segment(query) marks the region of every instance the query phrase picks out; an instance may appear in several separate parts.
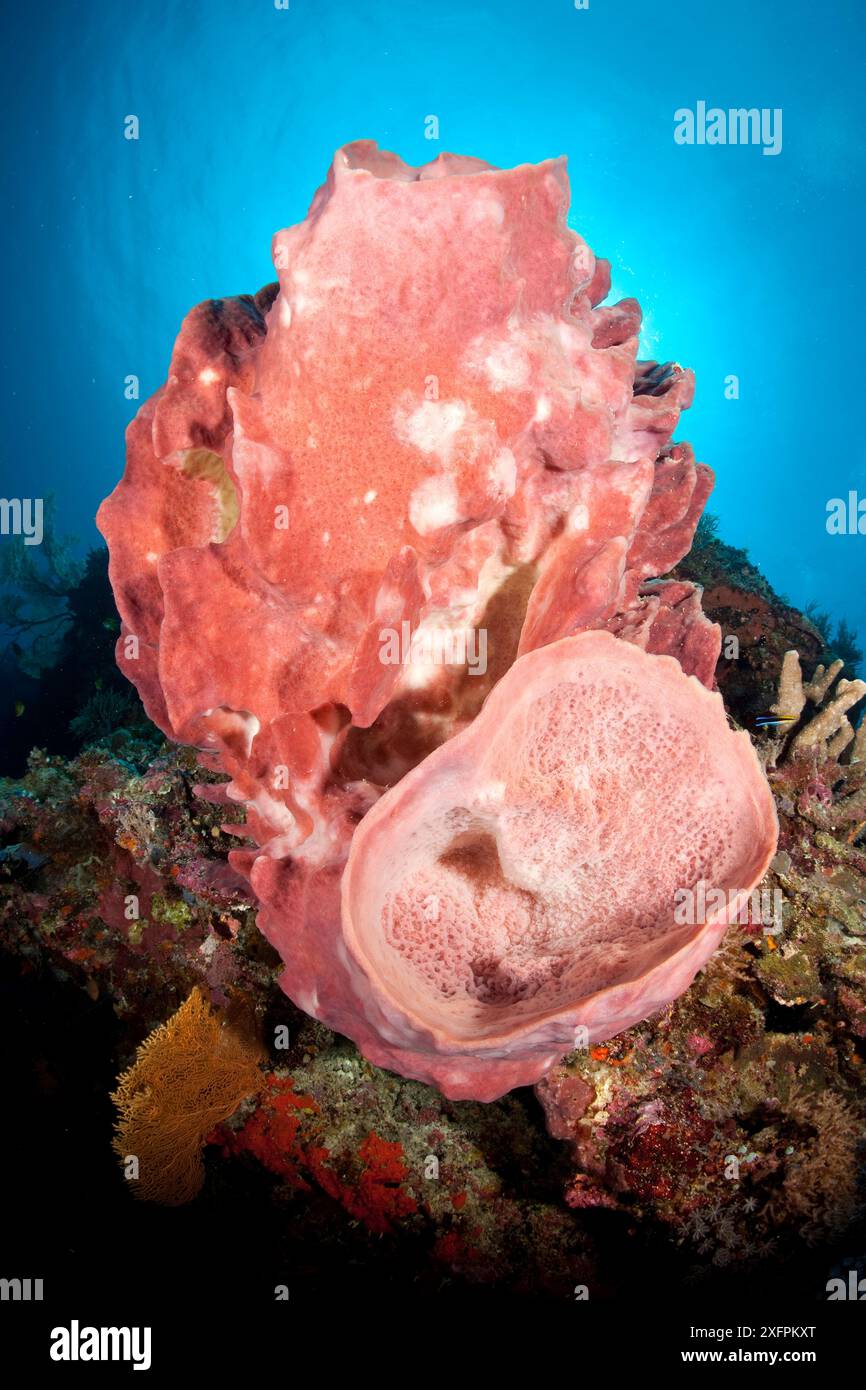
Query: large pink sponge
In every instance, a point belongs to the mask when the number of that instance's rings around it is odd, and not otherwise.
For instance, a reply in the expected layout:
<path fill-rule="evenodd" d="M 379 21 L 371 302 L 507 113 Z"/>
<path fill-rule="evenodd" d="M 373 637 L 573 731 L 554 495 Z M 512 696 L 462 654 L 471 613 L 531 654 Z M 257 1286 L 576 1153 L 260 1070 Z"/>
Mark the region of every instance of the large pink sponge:
<path fill-rule="evenodd" d="M 490 1099 L 517 1085 L 535 1082 L 580 1037 L 590 1044 L 630 1026 L 680 995 L 716 947 L 730 918 L 763 875 L 775 850 L 777 827 L 773 800 L 747 735 L 729 730 L 720 696 L 709 692 L 671 657 L 652 657 L 606 633 L 586 633 L 522 657 L 498 685 L 472 726 L 433 753 L 375 805 L 355 833 L 342 890 L 343 930 L 356 997 L 375 1000 L 376 1039 L 361 1018 L 357 1029 L 368 1055 L 390 1066 L 401 1052 L 400 1069 L 435 1083 L 449 1096 Z M 691 926 L 675 924 L 677 892 L 699 884 L 726 892 L 727 909 Z"/>
<path fill-rule="evenodd" d="M 196 746 L 206 767 L 226 778 L 199 790 L 212 800 L 244 807 L 232 863 L 256 893 L 259 926 L 283 958 L 282 987 L 305 1011 L 356 1040 L 369 1058 L 457 1095 L 488 1098 L 537 1077 L 571 1045 L 581 1021 L 601 1038 L 675 996 L 719 939 L 721 922 L 690 931 L 671 924 L 673 890 L 702 878 L 748 890 L 769 856 L 776 832 L 772 804 L 746 740 L 728 733 L 718 697 L 710 695 L 722 634 L 702 613 L 699 590 L 669 575 L 688 550 L 714 477 L 673 434 L 694 393 L 692 373 L 677 363 L 639 361 L 640 306 L 630 299 L 609 305 L 610 269 L 567 224 L 569 184 L 563 159 L 505 169 L 450 154 L 415 169 L 366 141 L 341 148 L 304 221 L 273 238 L 278 285 L 197 306 L 182 323 L 165 382 L 128 427 L 126 475 L 99 511 L 122 628 L 117 658 L 166 736 Z"/>

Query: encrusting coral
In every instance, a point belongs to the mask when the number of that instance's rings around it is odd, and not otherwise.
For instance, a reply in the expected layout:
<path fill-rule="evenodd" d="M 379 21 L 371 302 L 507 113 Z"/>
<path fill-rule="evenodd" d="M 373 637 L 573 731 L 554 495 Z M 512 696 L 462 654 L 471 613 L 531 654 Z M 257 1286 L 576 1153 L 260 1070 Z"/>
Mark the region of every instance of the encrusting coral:
<path fill-rule="evenodd" d="M 120 1114 L 113 1146 L 124 1165 L 136 1197 L 170 1206 L 183 1204 L 197 1195 L 204 1180 L 202 1149 L 207 1135 L 236 1111 L 241 1102 L 261 1089 L 264 1080 L 258 1066 L 264 1056 L 259 1043 L 246 1031 L 233 1025 L 210 1005 L 197 986 L 176 1013 L 152 1032 L 139 1047 L 135 1062 L 120 1078 L 112 1098 Z"/>
<path fill-rule="evenodd" d="M 203 765 L 231 779 L 205 793 L 217 804 L 243 804 L 247 843 L 230 860 L 257 896 L 260 928 L 284 959 L 283 988 L 301 1008 L 356 1040 L 369 1057 L 457 1096 L 488 1099 L 538 1076 L 564 1052 L 585 1014 L 601 1035 L 681 992 L 717 941 L 725 918 L 673 929 L 673 892 L 705 881 L 735 894 L 752 890 L 775 846 L 776 818 L 753 751 L 727 731 L 713 684 L 721 631 L 704 616 L 695 584 L 664 577 L 688 551 L 714 477 L 673 434 L 693 395 L 693 376 L 677 364 L 637 361 L 641 311 L 633 299 L 607 306 L 611 269 L 567 226 L 568 182 L 562 159 L 505 170 L 448 153 L 418 170 L 365 141 L 341 149 L 303 224 L 278 232 L 272 245 L 279 283 L 250 296 L 201 304 L 183 321 L 166 382 L 129 427 L 126 476 L 99 511 L 122 628 L 117 658 L 163 732 L 202 751 Z M 602 762 L 570 752 L 568 730 L 581 722 L 568 688 L 606 689 L 614 650 L 632 652 L 621 694 L 631 714 L 623 726 L 644 826 L 670 822 L 675 792 L 662 766 L 677 739 L 658 692 L 676 688 L 691 782 L 710 793 L 717 773 L 730 787 L 723 832 L 698 816 L 674 858 L 647 866 L 647 850 L 665 838 L 616 831 L 631 790 Z M 483 732 L 506 697 L 529 678 L 553 716 L 554 758 L 528 718 L 511 722 L 510 766 L 484 781 Z M 572 886 L 587 899 L 571 916 L 544 898 L 533 855 L 553 836 L 563 865 L 576 866 L 592 815 L 603 829 Z M 412 848 L 396 824 L 410 784 L 422 810 L 437 814 L 438 775 L 468 755 L 456 780 L 469 803 L 440 808 L 453 833 L 420 821 Z M 429 638 L 440 633 L 485 638 L 486 668 L 422 659 Z M 610 863 L 629 881 L 654 883 L 645 941 L 634 951 L 643 901 L 603 903 Z M 368 815 L 388 872 L 412 858 L 414 885 L 394 871 L 388 903 L 361 861 Z M 493 883 L 464 852 L 459 819 L 480 823 L 485 797 Z M 418 921 L 425 914 L 443 955 L 460 964 L 449 976 L 418 959 Z M 548 817 L 521 838 L 521 759 Z M 407 660 L 387 660 L 388 637 L 408 632 Z M 585 969 L 594 929 L 607 965 Z M 490 812 L 499 783 L 505 802 Z"/>

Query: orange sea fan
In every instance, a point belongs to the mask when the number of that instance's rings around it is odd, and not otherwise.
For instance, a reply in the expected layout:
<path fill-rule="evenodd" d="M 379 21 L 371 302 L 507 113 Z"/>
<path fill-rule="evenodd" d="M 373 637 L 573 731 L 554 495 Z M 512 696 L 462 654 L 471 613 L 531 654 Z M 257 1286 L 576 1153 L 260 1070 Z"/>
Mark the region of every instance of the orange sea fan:
<path fill-rule="evenodd" d="M 120 1077 L 112 1099 L 120 1114 L 112 1146 L 128 1171 L 136 1171 L 132 1189 L 138 1198 L 176 1207 L 193 1199 L 205 1181 L 201 1152 L 208 1132 L 232 1115 L 244 1098 L 260 1090 L 264 1080 L 258 1066 L 265 1053 L 251 1033 L 211 1007 L 197 986 L 173 1016 L 149 1034 L 137 1051 L 135 1063 Z"/>

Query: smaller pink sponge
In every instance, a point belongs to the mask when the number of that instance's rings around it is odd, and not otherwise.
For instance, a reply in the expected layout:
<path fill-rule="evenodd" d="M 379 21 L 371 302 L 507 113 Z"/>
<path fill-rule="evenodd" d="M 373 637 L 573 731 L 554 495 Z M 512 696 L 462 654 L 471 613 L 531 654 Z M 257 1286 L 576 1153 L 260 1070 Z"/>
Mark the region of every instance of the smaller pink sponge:
<path fill-rule="evenodd" d="M 679 996 L 715 949 L 730 918 L 764 874 L 775 849 L 778 823 L 771 794 L 747 735 L 729 730 L 721 700 L 670 657 L 652 656 L 606 633 L 595 632 L 565 639 L 523 656 L 499 682 L 473 725 L 442 746 L 377 802 L 355 832 L 342 887 L 343 930 L 358 1018 L 339 1021 L 373 1061 L 435 1084 L 449 1097 L 491 1100 L 515 1086 L 535 1082 L 579 1039 L 592 1043 L 629 1027 Z M 728 909 L 694 925 L 675 924 L 676 891 L 700 884 L 726 892 Z"/>

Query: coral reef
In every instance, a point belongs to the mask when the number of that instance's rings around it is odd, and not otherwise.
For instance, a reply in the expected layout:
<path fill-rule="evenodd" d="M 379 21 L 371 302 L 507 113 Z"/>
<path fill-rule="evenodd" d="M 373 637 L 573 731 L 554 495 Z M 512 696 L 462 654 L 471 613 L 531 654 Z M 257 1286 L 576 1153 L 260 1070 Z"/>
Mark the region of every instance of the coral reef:
<path fill-rule="evenodd" d="M 44 545 L 30 548 L 20 536 L 5 539 L 0 568 L 0 606 L 4 614 L 8 644 L 0 653 L 0 674 L 7 697 L 0 705 L 0 744 L 4 751 L 4 772 L 21 776 L 34 744 L 53 754 L 72 756 L 88 743 L 108 739 L 128 744 L 124 731 L 130 731 L 152 756 L 161 741 L 118 668 L 112 650 L 120 625 L 108 576 L 107 552 L 101 547 L 91 550 L 83 561 L 70 555 L 71 539 L 58 540 L 53 530 L 53 508 L 46 505 Z"/>
<path fill-rule="evenodd" d="M 866 1056 L 866 855 L 856 821 L 834 835 L 809 819 L 825 793 L 810 782 L 815 749 L 798 757 L 773 753 L 794 731 L 756 735 L 780 812 L 780 845 L 763 885 L 779 896 L 781 932 L 735 923 L 686 994 L 648 1021 L 575 1051 L 538 1086 L 539 1107 L 527 1088 L 489 1104 L 446 1100 L 433 1088 L 389 1074 L 366 1061 L 349 1041 L 295 1010 L 276 984 L 282 962 L 257 932 L 247 886 L 227 865 L 226 806 L 215 807 L 192 792 L 202 774 L 191 749 L 165 749 L 142 770 L 139 744 L 93 748 L 70 762 L 34 752 L 24 779 L 0 782 L 0 931 L 8 956 L 28 979 L 51 975 L 95 1012 L 106 1001 L 118 1021 L 117 1072 L 128 1066 L 140 1041 L 178 1010 L 195 985 L 222 1010 L 237 1000 L 254 1013 L 267 1055 L 258 1095 L 203 1137 L 207 1212 L 233 1193 L 261 1192 L 260 1174 L 272 1184 L 272 1228 L 305 1233 L 313 1246 L 367 1269 L 381 1249 L 422 1289 L 479 1285 L 571 1299 L 579 1285 L 596 1297 L 630 1294 L 642 1266 L 697 1289 L 736 1270 L 738 1289 L 752 1269 L 759 1289 L 789 1267 L 822 1287 L 831 1270 L 862 1248 L 854 1225 L 863 1208 L 864 1069 Z M 830 789 L 840 801 L 849 793 L 839 778 Z M 842 765 L 856 778 L 850 743 Z M 798 1251 L 809 1254 L 808 1276 L 797 1263 Z"/>
<path fill-rule="evenodd" d="M 201 774 L 190 751 L 169 752 L 147 764 L 150 744 L 140 745 L 129 734 L 120 749 L 93 748 L 70 762 L 34 750 L 24 779 L 0 781 L 0 833 L 6 847 L 0 870 L 0 923 L 4 944 L 35 968 L 46 951 L 63 977 L 84 970 L 87 990 L 94 999 L 107 994 L 119 1015 L 134 1012 L 140 1038 L 174 1011 L 195 983 L 202 983 L 215 1003 L 227 1004 L 230 990 L 240 985 L 248 994 L 270 978 L 272 953 L 256 931 L 247 886 L 226 863 L 227 837 L 210 807 L 192 795 L 193 779 Z"/>
<path fill-rule="evenodd" d="M 564 1196 L 574 1208 L 613 1206 L 666 1223 L 673 1238 L 693 1249 L 695 1279 L 709 1267 L 758 1262 L 768 1255 L 837 1238 L 865 1210 L 862 1172 L 866 1109 L 862 1078 L 866 1029 L 866 875 L 836 878 L 832 854 L 811 843 L 788 823 L 770 879 L 784 898 L 782 936 L 735 927 L 688 993 L 657 1018 L 595 1048 L 573 1055 L 537 1086 L 552 1134 L 570 1142 L 575 1169 Z"/>
<path fill-rule="evenodd" d="M 594 1240 L 576 1226 L 567 1210 L 552 1201 L 549 1181 L 529 1177 L 552 1163 L 544 1141 L 519 1102 L 510 1097 L 492 1106 L 465 1102 L 455 1107 L 429 1088 L 382 1073 L 318 1025 L 305 1021 L 296 1051 L 300 1065 L 289 1074 L 282 1068 L 268 1075 L 260 1105 L 252 1115 L 223 1126 L 212 1137 L 225 1158 L 262 1164 L 275 1177 L 293 1207 L 308 1220 L 321 1207 L 323 1223 L 332 1222 L 335 1206 L 371 1237 L 415 1241 L 439 1279 L 458 1276 L 476 1283 L 501 1283 L 526 1292 L 568 1294 L 578 1280 L 590 1278 L 594 1263 Z"/>
<path fill-rule="evenodd" d="M 637 305 L 603 306 L 608 272 L 563 225 L 566 184 L 561 165 L 502 172 L 446 159 L 417 174 L 366 146 L 343 153 L 305 223 L 275 239 L 279 287 L 197 307 L 183 323 L 167 383 L 130 426 L 127 476 L 102 512 L 123 626 L 117 654 L 163 734 L 132 717 L 108 674 L 112 623 L 100 555 L 59 596 L 62 660 L 44 686 L 68 745 L 34 748 L 0 784 L 0 934 L 7 979 L 92 1023 L 104 1072 L 73 1095 L 99 1090 L 95 1127 L 122 1219 L 241 1228 L 271 1289 L 285 1267 L 311 1289 L 333 1255 L 342 1290 L 378 1269 L 426 1293 L 473 1285 L 557 1298 L 639 1296 L 642 1284 L 765 1292 L 795 1271 L 797 1293 L 863 1261 L 866 1109 L 866 838 L 863 688 L 821 614 L 796 612 L 701 513 L 712 478 L 672 436 L 692 380 L 679 366 L 636 362 Z M 491 949 L 467 962 L 487 1014 L 543 1044 L 540 1055 L 506 1051 L 465 1081 L 453 1074 L 453 996 L 432 994 L 419 1024 L 393 958 L 364 971 L 379 942 L 374 886 L 433 871 L 438 885 L 414 900 L 432 916 L 443 881 L 481 910 L 480 946 L 515 906 L 485 837 L 493 824 L 503 845 L 538 814 L 532 907 L 586 867 L 575 848 L 602 833 L 579 773 L 586 765 L 635 844 L 609 843 L 610 875 L 639 870 L 652 881 L 704 823 L 690 793 L 727 797 L 738 847 L 726 886 L 756 887 L 764 918 L 742 892 L 677 939 L 695 951 L 681 977 L 668 941 L 627 980 L 619 911 L 607 970 L 618 1007 L 567 997 L 569 1028 L 545 1054 L 543 1007 L 568 971 L 544 973 L 559 940 L 525 960 Z M 67 1069 L 51 1069 L 36 1027 L 29 1070 L 40 1093 L 67 1092 L 95 1055 L 57 1024 Z M 530 735 L 521 698 L 557 700 L 578 679 L 593 693 L 580 718 Z M 487 635 L 487 667 L 427 661 L 424 641 L 438 631 Z M 107 1095 L 116 1078 L 126 1114 L 116 1153 L 143 1160 L 137 1184 L 116 1168 Z M 354 934 L 354 996 L 340 999 L 335 962 Z M 408 661 L 380 662 L 379 635 L 409 630 Z M 331 387 L 358 378 L 361 353 L 378 367 L 344 406 Z M 509 237 L 513 278 L 491 288 L 485 275 Z M 585 913 L 572 924 L 569 951 L 611 924 Z M 697 745 L 661 737 L 680 703 Z M 386 305 L 386 352 L 370 355 L 371 321 Z M 192 1205 L 184 1215 L 128 1205 L 133 1197 Z M 409 1062 L 406 1023 L 436 1033 Z M 346 267 L 365 236 L 363 294 Z M 608 754 L 627 777 L 618 790 L 597 769 Z M 475 820 L 454 842 L 451 820 L 469 802 Z M 440 818 L 449 820 L 444 862 L 429 839 Z M 619 700 L 624 714 L 607 745 L 606 708 Z M 542 227 L 546 263 L 524 262 Z M 470 236 L 479 253 L 476 279 L 464 268 Z M 411 274 L 394 276 L 404 233 Z M 15 750 L 28 746 L 28 716 L 18 719 Z M 703 770 L 688 782 L 678 758 Z"/>
<path fill-rule="evenodd" d="M 620 967 L 633 921 L 604 922 L 608 967 L 585 971 L 584 930 L 565 929 L 560 909 L 537 899 L 529 837 L 503 827 L 520 809 L 488 820 L 504 878 L 501 922 L 491 935 L 485 885 L 441 894 L 441 950 L 463 941 L 459 974 L 432 985 L 410 950 L 369 949 L 373 937 L 410 942 L 421 901 L 404 878 L 385 907 L 352 846 L 366 823 L 380 827 L 423 780 L 436 807 L 437 777 L 464 748 L 478 752 L 501 686 L 534 680 L 547 692 L 569 774 L 596 773 L 567 750 L 569 661 L 603 677 L 612 641 L 641 650 L 641 685 L 665 689 L 669 658 L 702 685 L 711 687 L 721 639 L 690 580 L 665 576 L 687 553 L 713 478 L 672 435 L 693 394 L 692 374 L 675 364 L 637 361 L 640 308 L 632 299 L 606 306 L 610 270 L 566 224 L 568 185 L 563 160 L 505 170 L 449 154 L 418 170 L 365 141 L 341 149 L 304 222 L 273 238 L 277 286 L 196 307 L 182 324 L 165 387 L 143 406 L 129 430 L 126 476 L 99 511 L 122 625 L 117 658 L 162 731 L 201 750 L 203 766 L 230 779 L 205 791 L 215 803 L 244 805 L 246 845 L 230 857 L 259 902 L 258 924 L 286 962 L 281 984 L 300 1008 L 354 1038 L 369 1057 L 460 1097 L 490 1098 L 537 1076 L 567 1048 L 584 1013 L 604 1033 L 682 991 L 712 945 L 712 932 L 676 931 L 655 902 L 640 972 L 657 975 L 645 990 Z M 754 842 L 754 855 L 719 854 L 710 834 L 695 838 L 679 867 L 688 889 L 700 882 L 749 891 L 772 851 L 776 818 L 750 753 L 741 797 L 732 796 L 720 844 Z M 642 769 L 672 754 L 656 707 L 637 709 L 630 730 Z M 424 659 L 427 640 L 438 634 L 484 639 L 485 665 Z M 691 779 L 711 793 L 715 733 L 698 718 L 704 741 L 689 744 Z M 596 881 L 611 855 L 634 877 L 644 862 L 637 835 L 595 851 Z M 563 861 L 577 857 L 581 817 L 558 816 Z M 605 785 L 599 768 L 598 808 L 613 827 L 625 791 Z M 515 763 L 537 753 L 520 722 L 511 724 Z M 384 639 L 397 631 L 410 639 L 407 661 L 387 660 Z M 552 766 L 535 788 L 550 805 L 560 796 Z M 558 1024 L 543 1022 L 545 979 L 557 998 Z M 430 853 L 459 852 L 457 822 Z M 534 980 L 538 1029 L 528 1027 L 527 989 Z M 632 985 L 632 1008 L 620 1009 L 619 985 Z M 475 807 L 452 803 L 454 815 L 477 819 Z M 388 867 L 404 858 L 393 838 Z M 416 826 L 430 847 L 435 827 Z"/>
<path fill-rule="evenodd" d="M 743 728 L 755 729 L 758 717 L 767 714 L 775 697 L 780 665 L 787 650 L 796 648 L 810 668 L 824 659 L 825 640 L 807 613 L 801 613 L 773 589 L 750 560 L 745 550 L 727 544 L 717 536 L 717 519 L 711 515 L 698 528 L 691 551 L 675 568 L 672 575 L 700 587 L 703 610 L 721 629 L 723 641 L 715 672 L 715 684 L 723 696 L 726 707 Z"/>
<path fill-rule="evenodd" d="M 263 1055 L 259 1044 L 236 1021 L 222 1017 L 212 1008 L 199 988 L 194 988 L 179 1010 L 150 1034 L 138 1049 L 134 1064 L 121 1075 L 112 1098 L 120 1113 L 113 1148 L 123 1162 L 136 1197 L 169 1205 L 181 1205 L 196 1196 L 205 1179 L 201 1155 L 206 1137 L 217 1124 L 231 1117 L 243 1100 L 261 1090 L 262 1080 L 258 1065 Z"/>
<path fill-rule="evenodd" d="M 762 890 L 777 904 L 772 926 L 749 923 L 733 928 L 692 989 L 657 1019 L 568 1059 L 537 1086 L 551 1134 L 570 1143 L 576 1170 L 565 1199 L 574 1207 L 618 1206 L 662 1219 L 698 1256 L 693 1278 L 706 1266 L 746 1265 L 797 1246 L 834 1240 L 866 1213 L 863 1171 L 866 1106 L 863 1077 L 866 1024 L 866 870 L 864 794 L 866 728 L 853 726 L 847 716 L 866 694 L 866 682 L 840 679 L 841 659 L 804 682 L 799 653 L 790 649 L 776 668 L 775 722 L 757 738 L 779 809 L 781 839 Z"/>

